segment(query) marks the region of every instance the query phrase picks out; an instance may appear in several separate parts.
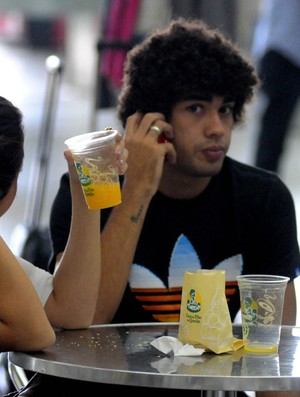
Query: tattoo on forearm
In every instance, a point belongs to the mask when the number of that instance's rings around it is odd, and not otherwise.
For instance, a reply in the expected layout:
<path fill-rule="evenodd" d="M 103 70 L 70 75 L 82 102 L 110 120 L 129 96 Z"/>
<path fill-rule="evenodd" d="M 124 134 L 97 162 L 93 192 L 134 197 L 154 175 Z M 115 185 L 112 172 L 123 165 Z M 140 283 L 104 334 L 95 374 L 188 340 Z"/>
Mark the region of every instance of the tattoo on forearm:
<path fill-rule="evenodd" d="M 134 223 L 138 223 L 138 221 L 143 210 L 143 205 L 141 205 L 140 209 L 139 209 L 137 214 L 130 217 L 130 220 Z"/>

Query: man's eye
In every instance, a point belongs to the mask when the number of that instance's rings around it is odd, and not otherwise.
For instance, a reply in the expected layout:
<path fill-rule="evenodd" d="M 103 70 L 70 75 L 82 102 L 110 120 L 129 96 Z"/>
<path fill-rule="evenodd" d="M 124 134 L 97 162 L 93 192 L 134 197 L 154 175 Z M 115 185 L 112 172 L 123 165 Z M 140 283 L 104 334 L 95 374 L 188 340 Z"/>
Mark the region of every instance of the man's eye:
<path fill-rule="evenodd" d="M 220 110 L 220 113 L 226 115 L 232 114 L 233 112 L 233 105 L 225 105 L 227 106 L 223 106 Z"/>
<path fill-rule="evenodd" d="M 193 113 L 197 113 L 201 112 L 202 108 L 202 106 L 198 104 L 193 104 L 195 105 L 190 105 L 188 108 L 189 111 Z"/>

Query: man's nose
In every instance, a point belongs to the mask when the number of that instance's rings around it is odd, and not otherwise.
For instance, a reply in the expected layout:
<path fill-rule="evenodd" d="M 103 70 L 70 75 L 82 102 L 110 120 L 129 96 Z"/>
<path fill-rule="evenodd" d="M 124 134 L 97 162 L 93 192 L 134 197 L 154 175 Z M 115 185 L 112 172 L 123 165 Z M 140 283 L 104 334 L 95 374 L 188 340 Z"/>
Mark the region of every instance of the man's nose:
<path fill-rule="evenodd" d="M 226 131 L 225 129 L 225 125 L 221 118 L 219 113 L 215 111 L 210 111 L 207 115 L 205 122 L 205 135 L 210 137 L 211 136 L 222 136 L 224 135 Z"/>

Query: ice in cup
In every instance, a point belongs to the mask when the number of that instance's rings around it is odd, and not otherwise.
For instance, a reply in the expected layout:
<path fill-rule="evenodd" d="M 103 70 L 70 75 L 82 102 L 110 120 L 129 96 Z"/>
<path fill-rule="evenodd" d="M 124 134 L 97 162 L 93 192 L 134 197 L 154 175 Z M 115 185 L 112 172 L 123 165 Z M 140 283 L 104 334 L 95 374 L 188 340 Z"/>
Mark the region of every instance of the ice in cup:
<path fill-rule="evenodd" d="M 285 292 L 289 277 L 272 275 L 265 275 L 254 274 L 250 275 L 245 275 L 237 276 L 237 280 L 240 294 L 241 310 L 242 323 L 244 346 L 245 351 L 253 353 L 274 353 L 278 351 L 280 337 L 283 308 Z"/>
<path fill-rule="evenodd" d="M 83 134 L 75 136 L 66 140 L 65 143 L 72 152 L 77 171 L 78 173 L 88 208 L 92 210 L 97 210 L 117 205 L 121 203 L 121 192 L 118 172 L 115 155 L 115 138 L 118 131 L 107 127 L 107 129 Z"/>

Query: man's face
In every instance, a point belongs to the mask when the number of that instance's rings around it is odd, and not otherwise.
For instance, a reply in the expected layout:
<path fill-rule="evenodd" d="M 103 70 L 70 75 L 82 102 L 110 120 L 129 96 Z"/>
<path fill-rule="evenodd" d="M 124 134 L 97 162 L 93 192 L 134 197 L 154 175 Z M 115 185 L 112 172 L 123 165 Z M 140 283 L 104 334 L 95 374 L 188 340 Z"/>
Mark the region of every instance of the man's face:
<path fill-rule="evenodd" d="M 182 173 L 191 176 L 214 176 L 221 170 L 224 158 L 229 148 L 232 130 L 234 125 L 233 114 L 233 102 L 224 102 L 224 99 L 220 97 L 214 97 L 208 100 L 204 99 L 190 100 L 180 102 L 175 105 L 172 111 L 170 122 L 173 125 L 174 137 L 173 143 L 177 153 L 176 172 Z"/>

